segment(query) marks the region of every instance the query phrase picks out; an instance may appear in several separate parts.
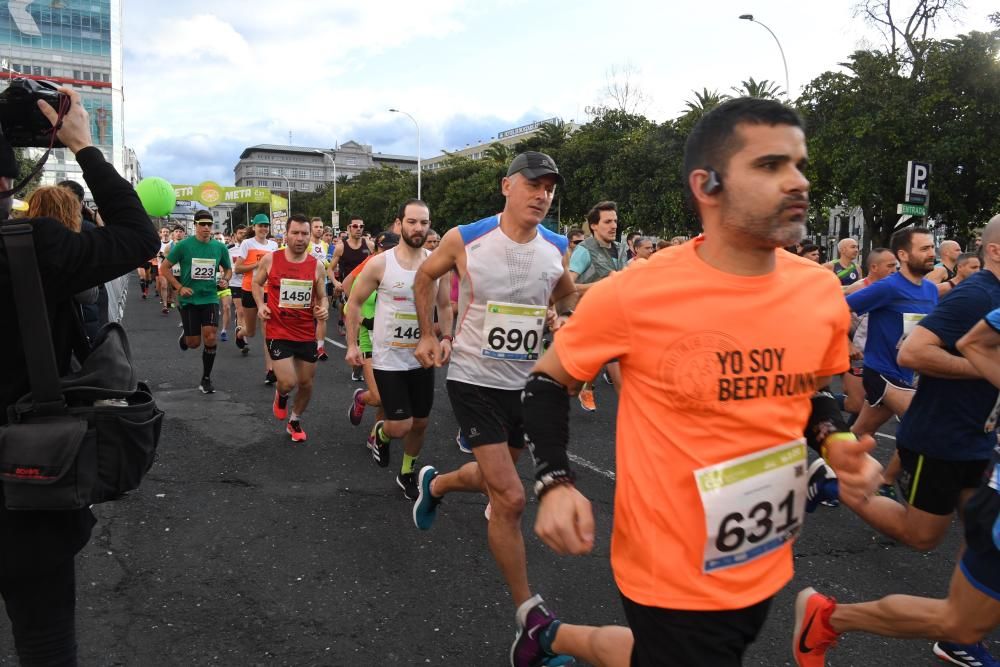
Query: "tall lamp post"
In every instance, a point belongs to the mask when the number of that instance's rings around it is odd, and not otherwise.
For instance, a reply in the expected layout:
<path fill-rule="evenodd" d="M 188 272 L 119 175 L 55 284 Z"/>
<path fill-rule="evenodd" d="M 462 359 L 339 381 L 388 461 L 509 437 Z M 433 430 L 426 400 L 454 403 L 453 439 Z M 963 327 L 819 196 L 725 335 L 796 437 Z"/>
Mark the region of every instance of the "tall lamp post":
<path fill-rule="evenodd" d="M 744 14 L 739 16 L 739 19 L 743 20 L 747 20 L 758 24 L 765 28 L 772 36 L 777 44 L 783 61 L 786 83 L 786 95 L 791 99 L 791 93 L 790 86 L 787 63 L 783 49 L 780 42 L 774 32 L 766 25 L 759 21 L 755 20 L 753 14 Z"/>
<path fill-rule="evenodd" d="M 417 147 L 417 199 L 421 199 L 421 169 L 420 146 L 420 129 L 418 123 L 412 115 L 404 111 L 392 108 L 388 111 L 395 113 L 399 113 L 408 117 L 414 124 L 416 129 Z"/>
<path fill-rule="evenodd" d="M 325 158 L 329 157 L 333 166 L 333 210 L 337 212 L 337 167 L 335 157 L 324 151 L 318 149 L 314 149 L 314 152 L 321 155 Z"/>

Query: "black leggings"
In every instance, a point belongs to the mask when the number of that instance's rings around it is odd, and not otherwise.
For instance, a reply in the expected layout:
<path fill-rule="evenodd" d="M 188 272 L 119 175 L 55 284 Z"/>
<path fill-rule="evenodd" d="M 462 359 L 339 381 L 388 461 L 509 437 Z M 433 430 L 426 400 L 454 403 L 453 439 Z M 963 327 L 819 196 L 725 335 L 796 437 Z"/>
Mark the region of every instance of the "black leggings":
<path fill-rule="evenodd" d="M 75 667 L 77 663 L 77 647 L 75 635 L 75 583 L 74 558 L 70 557 L 56 565 L 36 570 L 20 571 L 15 574 L 0 575 L 0 590 L 12 628 L 17 652 L 22 667 Z"/>

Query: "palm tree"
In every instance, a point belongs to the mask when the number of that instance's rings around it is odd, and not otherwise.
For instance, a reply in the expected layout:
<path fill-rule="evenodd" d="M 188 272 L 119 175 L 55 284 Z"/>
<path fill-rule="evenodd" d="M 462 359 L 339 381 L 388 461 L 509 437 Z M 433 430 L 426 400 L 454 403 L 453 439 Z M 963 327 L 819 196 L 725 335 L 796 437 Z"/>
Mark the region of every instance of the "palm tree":
<path fill-rule="evenodd" d="M 693 91 L 694 95 L 694 99 L 685 101 L 686 110 L 685 115 L 691 116 L 699 118 L 720 105 L 727 100 L 729 96 L 716 90 L 709 91 L 706 87 L 701 92 Z"/>
<path fill-rule="evenodd" d="M 738 96 L 774 100 L 785 93 L 776 82 L 765 79 L 756 82 L 752 76 L 749 80 L 745 80 L 737 87 L 732 87 L 732 89 Z"/>
<path fill-rule="evenodd" d="M 493 142 L 488 148 L 483 151 L 483 158 L 503 164 L 510 161 L 514 156 L 511 148 L 504 144 L 499 142 Z"/>
<path fill-rule="evenodd" d="M 540 139 L 543 146 L 547 148 L 556 149 L 562 147 L 570 135 L 565 123 L 561 120 L 557 119 L 555 121 L 542 123 L 536 136 Z"/>

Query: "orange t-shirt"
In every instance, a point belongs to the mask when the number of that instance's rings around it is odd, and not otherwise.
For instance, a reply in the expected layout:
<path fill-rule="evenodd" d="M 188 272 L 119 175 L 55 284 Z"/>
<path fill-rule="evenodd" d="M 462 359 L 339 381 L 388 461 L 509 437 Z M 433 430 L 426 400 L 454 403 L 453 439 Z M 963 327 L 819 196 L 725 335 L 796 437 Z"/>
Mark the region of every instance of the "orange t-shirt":
<path fill-rule="evenodd" d="M 709 266 L 695 253 L 701 239 L 683 245 L 658 251 L 653 257 L 595 284 L 582 298 L 571 320 L 555 335 L 554 348 L 564 368 L 578 381 L 593 379 L 604 363 L 618 358 L 623 379 L 617 419 L 616 450 L 617 473 L 611 559 L 616 582 L 625 596 L 643 605 L 684 610 L 726 610 L 747 607 L 776 594 L 792 577 L 792 539 L 746 562 L 716 569 L 706 567 L 706 510 L 693 472 L 803 438 L 817 378 L 841 373 L 849 369 L 848 334 L 850 316 L 836 276 L 819 265 L 778 249 L 776 269 L 768 275 L 749 277 L 727 274 Z M 749 521 L 742 524 L 748 536 L 766 532 L 767 526 Z M 787 467 L 797 479 L 806 474 L 802 464 Z M 764 521 L 764 513 L 747 505 L 742 511 Z M 776 525 L 786 514 L 776 508 L 771 518 Z"/>

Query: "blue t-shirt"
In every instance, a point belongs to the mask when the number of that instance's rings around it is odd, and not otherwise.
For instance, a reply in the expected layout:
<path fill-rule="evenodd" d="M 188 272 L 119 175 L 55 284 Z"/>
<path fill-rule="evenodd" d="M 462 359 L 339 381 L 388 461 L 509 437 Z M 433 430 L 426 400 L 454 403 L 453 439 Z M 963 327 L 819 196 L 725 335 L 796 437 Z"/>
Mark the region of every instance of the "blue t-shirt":
<path fill-rule="evenodd" d="M 946 379 L 922 374 L 915 395 L 897 430 L 897 443 L 904 448 L 936 458 L 948 460 L 988 460 L 996 441 L 995 428 L 986 431 L 986 425 L 997 404 L 999 390 L 985 379 Z M 1000 282 L 991 271 L 980 271 L 967 279 L 945 297 L 933 312 L 918 324 L 937 335 L 949 353 L 960 355 L 955 346 L 958 340 L 991 311 L 1000 307 Z"/>
<path fill-rule="evenodd" d="M 864 351 L 864 365 L 881 374 L 913 384 L 913 370 L 901 368 L 897 362 L 898 347 L 903 336 L 904 326 L 904 314 L 923 315 L 930 313 L 938 303 L 937 286 L 923 278 L 920 285 L 915 285 L 905 278 L 902 273 L 895 273 L 848 296 L 847 301 L 851 311 L 859 315 L 869 313 L 868 335 Z"/>
<path fill-rule="evenodd" d="M 985 317 L 987 324 L 999 333 L 1000 333 L 1000 308 L 999 308 L 992 311 Z"/>

